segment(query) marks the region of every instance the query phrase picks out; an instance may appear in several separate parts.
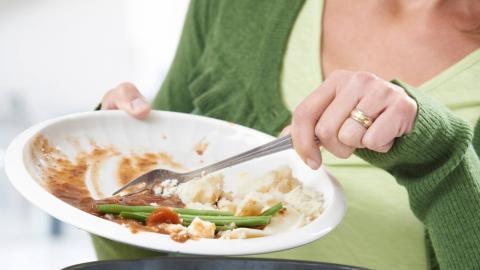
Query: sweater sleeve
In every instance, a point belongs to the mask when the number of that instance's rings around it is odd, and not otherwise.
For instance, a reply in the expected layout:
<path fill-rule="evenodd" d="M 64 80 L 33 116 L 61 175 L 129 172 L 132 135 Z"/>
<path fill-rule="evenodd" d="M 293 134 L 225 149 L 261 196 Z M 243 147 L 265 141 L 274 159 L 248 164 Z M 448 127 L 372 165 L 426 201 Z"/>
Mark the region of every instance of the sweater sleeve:
<path fill-rule="evenodd" d="M 473 145 L 478 156 L 480 157 L 480 118 L 479 118 L 476 124 L 475 129 L 474 137 L 473 141 Z"/>
<path fill-rule="evenodd" d="M 395 81 L 404 88 L 417 101 L 418 107 L 417 118 L 413 129 L 409 134 L 397 139 L 391 150 L 384 154 L 362 149 L 355 151 L 357 155 L 376 166 L 385 169 L 395 177 L 399 183 L 405 187 L 408 193 L 411 208 L 414 213 L 424 224 L 429 235 L 435 256 L 441 269 L 480 269 L 480 161 L 475 149 L 479 149 L 479 123 L 477 123 L 475 138 L 469 125 L 457 117 L 444 106 L 431 98 L 405 84 Z"/>
<path fill-rule="evenodd" d="M 216 7 L 215 1 L 201 0 L 192 0 L 189 5 L 182 32 L 174 59 L 158 93 L 151 106 L 155 109 L 157 109 L 191 113 L 194 108 L 192 98 L 188 89 L 191 75 L 203 52 L 212 16 Z"/>

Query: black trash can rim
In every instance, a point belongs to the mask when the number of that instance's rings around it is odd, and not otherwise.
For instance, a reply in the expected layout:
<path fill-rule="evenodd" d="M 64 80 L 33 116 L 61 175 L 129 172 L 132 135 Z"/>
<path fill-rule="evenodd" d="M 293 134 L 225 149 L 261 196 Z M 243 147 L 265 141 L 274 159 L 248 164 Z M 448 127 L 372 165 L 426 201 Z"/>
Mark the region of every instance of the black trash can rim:
<path fill-rule="evenodd" d="M 182 267 L 177 269 L 187 270 L 191 269 L 200 270 L 211 270 L 213 266 L 228 265 L 236 267 L 240 264 L 244 264 L 256 266 L 269 267 L 264 269 L 292 269 L 301 270 L 305 269 L 312 270 L 369 270 L 366 268 L 337 264 L 309 261 L 281 259 L 253 258 L 226 257 L 216 256 L 179 256 L 177 257 L 158 257 L 142 259 L 124 260 L 109 260 L 89 262 L 75 265 L 64 268 L 64 270 L 87 270 L 110 269 L 148 269 L 144 267 L 156 266 L 155 270 L 161 270 L 164 268 L 157 268 L 162 266 L 167 267 L 163 269 L 171 269 L 172 265 Z M 225 270 L 231 270 L 228 268 L 221 268 Z M 243 268 L 233 268 L 236 269 L 245 269 Z"/>

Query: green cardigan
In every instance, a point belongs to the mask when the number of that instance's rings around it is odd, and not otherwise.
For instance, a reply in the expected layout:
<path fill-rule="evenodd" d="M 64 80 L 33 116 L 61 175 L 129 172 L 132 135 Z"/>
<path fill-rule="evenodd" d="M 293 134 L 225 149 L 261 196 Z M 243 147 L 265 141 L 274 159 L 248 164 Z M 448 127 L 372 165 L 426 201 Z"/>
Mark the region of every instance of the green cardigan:
<path fill-rule="evenodd" d="M 170 70 L 152 107 L 158 109 L 199 114 L 234 122 L 276 135 L 290 121 L 291 115 L 283 102 L 280 89 L 280 78 L 283 57 L 290 32 L 297 15 L 303 4 L 303 0 L 291 0 L 287 2 L 246 0 L 240 1 L 217 1 L 193 0 L 189 8 L 178 49 Z M 373 165 L 386 170 L 396 178 L 399 184 L 405 187 L 408 193 L 412 211 L 425 225 L 429 238 L 431 267 L 436 268 L 437 261 L 441 269 L 480 269 L 480 164 L 478 154 L 480 150 L 480 120 L 477 124 L 474 132 L 467 123 L 453 115 L 446 107 L 424 94 L 406 85 L 402 85 L 418 103 L 419 111 L 413 131 L 408 135 L 398 139 L 392 149 L 385 154 L 359 149 L 356 154 Z"/>

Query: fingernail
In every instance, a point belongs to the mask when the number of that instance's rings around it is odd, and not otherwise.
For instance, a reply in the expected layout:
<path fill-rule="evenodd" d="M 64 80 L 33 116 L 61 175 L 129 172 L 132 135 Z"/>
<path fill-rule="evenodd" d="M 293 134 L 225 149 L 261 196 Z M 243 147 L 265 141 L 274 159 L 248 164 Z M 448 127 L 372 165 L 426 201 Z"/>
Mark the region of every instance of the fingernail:
<path fill-rule="evenodd" d="M 312 169 L 315 170 L 319 168 L 320 166 L 320 164 L 316 161 L 312 159 L 308 158 L 306 161 L 307 165 Z"/>
<path fill-rule="evenodd" d="M 134 112 L 139 112 L 143 111 L 148 104 L 147 104 L 143 98 L 138 98 L 131 101 L 131 106 Z"/>

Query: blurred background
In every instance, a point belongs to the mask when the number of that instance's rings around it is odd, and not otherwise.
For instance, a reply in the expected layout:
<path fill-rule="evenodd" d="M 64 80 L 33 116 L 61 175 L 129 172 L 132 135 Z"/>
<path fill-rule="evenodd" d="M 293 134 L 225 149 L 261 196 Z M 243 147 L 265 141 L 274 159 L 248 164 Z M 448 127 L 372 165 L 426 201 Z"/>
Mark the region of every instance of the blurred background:
<path fill-rule="evenodd" d="M 95 255 L 88 234 L 55 220 L 26 202 L 10 185 L 4 171 L 4 153 L 10 141 L 25 128 L 43 120 L 70 113 L 92 110 L 99 102 L 104 92 L 124 81 L 132 81 L 149 100 L 155 95 L 168 69 L 176 48 L 189 0 L 156 1 L 149 0 L 0 0 L 0 208 L 2 222 L 0 222 L 0 257 L 3 269 L 57 269 L 70 265 L 95 260 Z"/>

